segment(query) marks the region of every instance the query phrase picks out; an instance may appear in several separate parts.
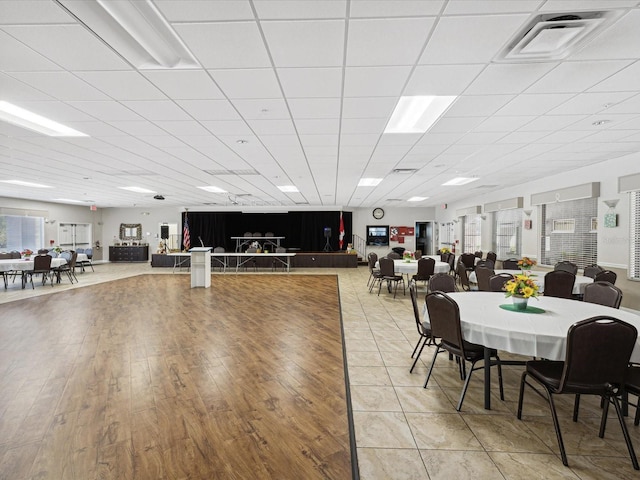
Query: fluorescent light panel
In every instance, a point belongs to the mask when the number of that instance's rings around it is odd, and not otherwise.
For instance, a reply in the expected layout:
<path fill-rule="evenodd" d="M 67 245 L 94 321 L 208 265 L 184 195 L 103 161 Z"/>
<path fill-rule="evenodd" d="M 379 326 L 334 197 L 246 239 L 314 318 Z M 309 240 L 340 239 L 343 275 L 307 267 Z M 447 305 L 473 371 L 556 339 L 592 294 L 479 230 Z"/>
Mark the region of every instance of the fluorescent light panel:
<path fill-rule="evenodd" d="M 73 203 L 85 203 L 85 201 L 81 200 L 70 199 L 62 198 L 59 198 L 55 199 L 52 200 L 56 201 Z"/>
<path fill-rule="evenodd" d="M 358 184 L 359 187 L 363 186 L 367 187 L 368 186 L 375 186 L 379 185 L 382 181 L 384 179 L 380 178 L 361 178 Z"/>
<path fill-rule="evenodd" d="M 155 193 L 157 192 L 151 190 L 140 187 L 133 186 L 130 186 L 126 187 L 118 187 L 118 188 L 129 191 L 137 193 Z"/>
<path fill-rule="evenodd" d="M 278 186 L 278 189 L 281 191 L 285 193 L 292 193 L 299 192 L 298 188 L 296 186 L 286 185 L 284 186 Z"/>
<path fill-rule="evenodd" d="M 54 188 L 51 186 L 29 182 L 17 180 L 3 180 L 2 183 L 6 183 L 19 186 L 38 188 Z"/>
<path fill-rule="evenodd" d="M 456 99 L 456 96 L 402 96 L 398 102 L 385 129 L 384 133 L 424 133 L 434 124 Z"/>
<path fill-rule="evenodd" d="M 148 0 L 97 0 L 93 1 L 55 0 L 59 4 L 73 15 L 86 27 L 114 50 L 139 69 L 199 68 L 199 64 L 154 4 Z"/>
<path fill-rule="evenodd" d="M 227 193 L 227 191 L 226 191 L 221 188 L 214 186 L 200 186 L 196 188 L 198 188 L 206 191 L 212 193 Z"/>
<path fill-rule="evenodd" d="M 410 198 L 406 201 L 411 202 L 418 202 L 423 201 L 429 198 L 430 197 L 427 197 L 415 196 Z"/>
<path fill-rule="evenodd" d="M 71 128 L 17 106 L 5 101 L 0 101 L 0 119 L 17 126 L 50 136 L 57 137 L 82 137 L 87 135 Z"/>
<path fill-rule="evenodd" d="M 476 177 L 457 177 L 441 185 L 446 186 L 458 186 L 465 185 L 480 179 Z"/>

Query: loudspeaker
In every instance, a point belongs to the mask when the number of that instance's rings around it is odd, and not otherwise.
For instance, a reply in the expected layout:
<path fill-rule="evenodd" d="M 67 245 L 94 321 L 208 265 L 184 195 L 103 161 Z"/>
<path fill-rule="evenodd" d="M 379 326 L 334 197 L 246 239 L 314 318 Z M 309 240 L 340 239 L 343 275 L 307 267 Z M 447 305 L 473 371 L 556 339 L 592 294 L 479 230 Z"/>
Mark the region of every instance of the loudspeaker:
<path fill-rule="evenodd" d="M 329 227 L 325 227 L 324 230 L 324 237 L 326 238 L 330 238 L 331 236 L 331 228 Z"/>
<path fill-rule="evenodd" d="M 168 239 L 169 237 L 169 226 L 167 225 L 161 225 L 161 239 Z"/>

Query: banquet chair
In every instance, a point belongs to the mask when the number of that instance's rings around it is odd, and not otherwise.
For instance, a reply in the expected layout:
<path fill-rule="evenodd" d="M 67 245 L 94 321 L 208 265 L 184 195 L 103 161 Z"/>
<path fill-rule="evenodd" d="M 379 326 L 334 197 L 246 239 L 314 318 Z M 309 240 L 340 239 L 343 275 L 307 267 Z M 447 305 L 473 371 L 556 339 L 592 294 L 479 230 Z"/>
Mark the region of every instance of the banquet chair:
<path fill-rule="evenodd" d="M 572 273 L 573 275 L 577 275 L 578 268 L 576 264 L 572 262 L 568 261 L 561 261 L 557 263 L 556 263 L 554 267 L 554 271 L 566 271 Z"/>
<path fill-rule="evenodd" d="M 544 278 L 544 296 L 548 296 L 569 299 L 573 298 L 573 289 L 576 276 L 568 271 L 560 270 L 556 270 L 546 274 Z"/>
<path fill-rule="evenodd" d="M 419 260 L 421 259 L 423 254 L 422 255 L 422 250 L 415 250 L 414 254 L 414 258 L 415 260 Z"/>
<path fill-rule="evenodd" d="M 568 467 L 568 463 L 553 396 L 564 394 L 575 394 L 573 421 L 577 421 L 580 395 L 595 395 L 604 398 L 604 405 L 599 434 L 600 439 L 604 437 L 609 404 L 613 402 L 621 427 L 622 431 L 634 469 L 640 469 L 625 422 L 618 395 L 624 384 L 629 361 L 637 338 L 637 329 L 632 325 L 609 316 L 595 316 L 575 323 L 568 329 L 564 361 L 535 360 L 526 362 L 526 368 L 521 377 L 517 414 L 517 419 L 522 419 L 523 401 L 526 384 L 549 403 L 553 422 L 563 464 Z M 528 381 L 528 377 L 545 390 L 544 394 Z"/>
<path fill-rule="evenodd" d="M 469 280 L 468 274 L 468 270 L 465 268 L 465 264 L 459 259 L 457 266 L 457 272 L 460 282 L 462 289 L 467 291 L 471 290 L 471 286 Z"/>
<path fill-rule="evenodd" d="M 401 259 L 402 257 L 399 253 L 395 252 L 391 251 L 393 252 L 389 252 L 386 256 L 386 258 L 393 259 Z"/>
<path fill-rule="evenodd" d="M 275 236 L 274 233 L 269 231 L 270 232 L 266 232 L 264 236 L 266 237 L 270 237 L 270 238 Z"/>
<path fill-rule="evenodd" d="M 508 270 L 518 270 L 519 268 L 518 263 L 518 259 L 514 258 L 510 258 L 508 259 L 503 261 L 503 269 Z"/>
<path fill-rule="evenodd" d="M 61 279 L 61 274 L 66 273 L 70 281 L 73 285 L 74 278 L 77 283 L 77 278 L 75 274 L 75 270 L 77 258 L 77 252 L 74 251 L 73 253 L 69 252 L 63 252 L 63 256 L 67 261 L 66 263 L 56 268 L 52 269 L 55 273 L 57 277 L 57 282 L 60 283 Z"/>
<path fill-rule="evenodd" d="M 409 281 L 409 288 L 416 326 L 420 337 L 412 353 L 411 358 L 415 358 L 410 370 L 410 374 L 414 369 L 416 364 L 423 350 L 425 345 L 433 343 L 430 326 L 427 322 L 421 321 L 420 312 L 418 301 L 417 284 L 413 281 Z"/>
<path fill-rule="evenodd" d="M 379 282 L 378 296 L 380 293 L 383 281 L 386 281 L 390 292 L 391 290 L 391 283 L 395 283 L 394 294 L 394 298 L 396 298 L 397 291 L 399 282 L 401 282 L 403 286 L 403 294 L 406 295 L 406 291 L 404 277 L 402 274 L 395 274 L 395 264 L 393 259 L 383 257 L 379 259 L 380 272 L 381 278 Z"/>
<path fill-rule="evenodd" d="M 245 271 L 248 269 L 247 264 L 250 262 L 255 272 L 256 271 L 257 273 L 257 263 L 255 257 L 248 260 L 248 261 L 243 264 Z M 252 253 L 257 254 L 257 248 L 253 247 L 251 247 L 247 249 L 245 253 L 249 253 L 250 254 Z M 240 257 L 236 260 L 240 263 Z"/>
<path fill-rule="evenodd" d="M 472 271 L 470 270 L 474 270 L 475 266 L 476 258 L 477 258 L 474 254 L 470 253 L 462 253 L 460 257 L 459 258 L 458 263 L 459 265 L 461 261 L 462 262 L 466 269 Z"/>
<path fill-rule="evenodd" d="M 277 257 L 274 257 L 272 261 L 272 270 L 275 271 L 280 267 L 284 270 L 286 269 L 286 265 L 280 261 L 279 261 Z M 279 246 L 281 247 L 276 247 L 274 254 L 275 253 L 286 253 L 286 249 L 287 248 Z"/>
<path fill-rule="evenodd" d="M 483 253 L 482 251 L 475 251 L 473 255 L 477 258 L 478 258 L 482 259 Z"/>
<path fill-rule="evenodd" d="M 446 293 L 452 293 L 458 291 L 456 284 L 455 278 L 445 273 L 438 273 L 430 277 L 428 284 L 428 291 L 431 292 L 438 291 Z"/>
<path fill-rule="evenodd" d="M 475 269 L 482 267 L 492 269 L 496 268 L 495 267 L 495 262 L 491 260 L 479 260 L 475 265 Z"/>
<path fill-rule="evenodd" d="M 495 292 L 504 292 L 504 286 L 508 281 L 513 279 L 515 277 L 507 272 L 503 272 L 498 274 L 494 275 L 489 278 L 489 283 L 490 291 Z"/>
<path fill-rule="evenodd" d="M 617 279 L 617 274 L 614 272 L 610 270 L 602 270 L 604 271 L 598 273 L 594 278 L 594 281 L 605 281 L 610 283 L 614 286 Z"/>
<path fill-rule="evenodd" d="M 253 232 L 252 237 L 257 238 L 259 238 L 263 236 L 261 232 Z"/>
<path fill-rule="evenodd" d="M 423 387 L 426 388 L 434 367 L 437 355 L 445 350 L 454 356 L 459 357 L 462 364 L 466 361 L 471 362 L 471 368 L 465 376 L 465 382 L 456 410 L 460 412 L 473 371 L 478 369 L 489 368 L 495 364 L 498 368 L 498 375 L 501 400 L 504 400 L 504 396 L 501 365 L 497 350 L 493 349 L 489 351 L 490 357 L 495 358 L 495 362 L 476 368 L 476 363 L 484 359 L 484 346 L 471 343 L 463 339 L 458 305 L 452 298 L 442 292 L 433 292 L 426 295 L 426 304 L 433 338 L 440 338 L 439 342 L 435 341 L 436 349 Z"/>
<path fill-rule="evenodd" d="M 368 279 L 367 286 L 370 288 L 376 279 L 376 277 L 379 273 L 379 269 L 375 266 L 378 261 L 378 257 L 376 253 L 370 252 L 367 256 L 368 268 L 370 272 L 370 275 Z M 370 290 L 371 292 L 371 287 Z"/>
<path fill-rule="evenodd" d="M 418 260 L 417 265 L 417 273 L 411 278 L 415 282 L 420 281 L 424 281 L 426 285 L 430 277 L 434 274 L 435 264 L 435 260 L 429 257 L 425 257 Z"/>
<path fill-rule="evenodd" d="M 449 253 L 448 255 L 447 253 L 447 258 L 446 263 L 450 264 L 449 265 L 450 271 L 449 269 L 449 274 L 453 274 L 455 277 L 455 254 L 453 253 Z"/>
<path fill-rule="evenodd" d="M 618 309 L 621 303 L 623 295 L 623 292 L 617 287 L 608 282 L 596 281 L 585 286 L 583 298 L 584 302 L 597 304 L 607 306 Z"/>
<path fill-rule="evenodd" d="M 634 425 L 636 426 L 640 425 L 640 365 L 636 364 L 632 364 L 628 367 L 625 379 L 625 384 L 624 389 L 627 393 L 635 395 L 637 398 L 635 406 L 636 410 L 634 420 Z"/>
<path fill-rule="evenodd" d="M 83 253 L 87 256 L 87 260 L 77 261 L 78 265 L 81 269 L 82 274 L 85 270 L 85 266 L 89 266 L 92 270 L 93 271 L 95 271 L 92 264 L 92 248 L 88 248 L 86 249 L 77 249 L 76 252 L 77 254 Z"/>
<path fill-rule="evenodd" d="M 38 249 L 37 252 L 38 255 L 45 254 L 46 254 L 50 251 L 47 249 Z"/>
<path fill-rule="evenodd" d="M 596 275 L 604 270 L 603 268 L 596 264 L 592 265 L 591 265 L 584 268 L 583 275 L 590 278 L 595 278 Z"/>
<path fill-rule="evenodd" d="M 36 255 L 33 259 L 34 265 L 32 270 L 27 270 L 22 272 L 22 288 L 25 288 L 27 281 L 29 280 L 34 290 L 33 275 L 42 275 L 42 285 L 45 285 L 48 278 L 51 277 L 51 284 L 53 287 L 53 275 L 51 269 L 52 256 L 44 254 L 42 255 Z"/>
<path fill-rule="evenodd" d="M 478 288 L 479 291 L 487 292 L 491 290 L 489 282 L 489 278 L 495 275 L 495 271 L 492 269 L 484 267 L 477 267 L 475 271 Z"/>
<path fill-rule="evenodd" d="M 489 251 L 486 256 L 486 260 L 490 260 L 490 261 L 494 262 L 494 266 L 497 259 L 497 255 L 495 252 L 491 251 Z"/>

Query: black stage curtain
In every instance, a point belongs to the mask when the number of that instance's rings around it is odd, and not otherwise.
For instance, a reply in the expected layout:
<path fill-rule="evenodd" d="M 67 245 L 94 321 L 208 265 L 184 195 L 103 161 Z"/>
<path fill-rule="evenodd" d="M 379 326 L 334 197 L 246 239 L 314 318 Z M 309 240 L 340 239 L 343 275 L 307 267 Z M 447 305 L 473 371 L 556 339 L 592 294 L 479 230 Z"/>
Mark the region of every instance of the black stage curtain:
<path fill-rule="evenodd" d="M 245 232 L 261 233 L 263 237 L 266 232 L 272 232 L 275 236 L 286 237 L 281 241 L 281 245 L 289 249 L 296 249 L 306 252 L 320 252 L 324 250 L 339 251 L 339 233 L 340 211 L 295 211 L 286 213 L 253 213 L 231 212 L 188 212 L 191 246 L 200 246 L 199 236 L 206 246 L 216 247 L 220 246 L 231 252 L 235 250 L 236 242 L 230 238 L 244 236 Z M 344 250 L 352 237 L 352 212 L 343 212 L 343 221 L 345 229 L 345 234 L 342 250 Z M 331 236 L 327 247 L 327 240 L 324 236 L 325 227 L 331 228 Z M 184 225 L 184 212 L 182 220 Z"/>

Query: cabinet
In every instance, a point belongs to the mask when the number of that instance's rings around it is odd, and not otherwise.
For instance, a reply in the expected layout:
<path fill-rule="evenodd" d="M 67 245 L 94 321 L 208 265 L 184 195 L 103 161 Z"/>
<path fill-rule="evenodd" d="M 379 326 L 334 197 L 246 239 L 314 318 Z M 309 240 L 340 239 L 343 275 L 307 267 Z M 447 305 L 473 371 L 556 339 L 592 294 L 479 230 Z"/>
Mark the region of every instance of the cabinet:
<path fill-rule="evenodd" d="M 112 262 L 144 262 L 148 261 L 148 245 L 142 246 L 109 246 L 109 260 Z"/>

